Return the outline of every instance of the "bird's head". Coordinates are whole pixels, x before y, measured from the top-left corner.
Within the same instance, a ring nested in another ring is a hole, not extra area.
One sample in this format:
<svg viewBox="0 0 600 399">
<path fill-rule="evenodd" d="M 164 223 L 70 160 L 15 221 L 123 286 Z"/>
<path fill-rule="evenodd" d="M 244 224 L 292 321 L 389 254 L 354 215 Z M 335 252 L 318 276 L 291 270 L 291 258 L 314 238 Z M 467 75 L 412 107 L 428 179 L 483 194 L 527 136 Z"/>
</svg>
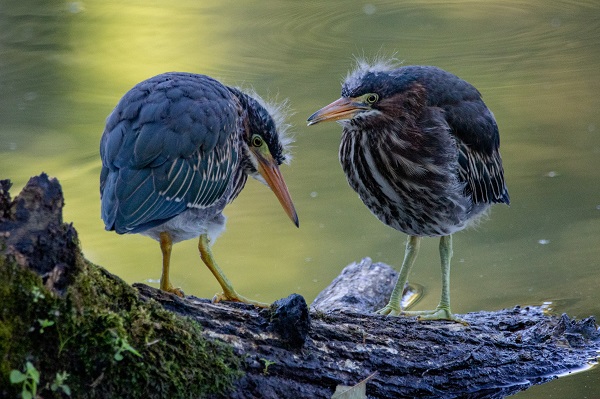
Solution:
<svg viewBox="0 0 600 399">
<path fill-rule="evenodd" d="M 349 73 L 342 85 L 341 97 L 337 100 L 317 111 L 308 118 L 308 126 L 325 121 L 337 121 L 343 125 L 351 124 L 364 125 L 369 125 L 392 122 L 401 123 L 403 119 L 416 113 L 425 105 L 426 95 L 424 89 L 413 77 L 403 75 L 393 62 L 380 60 L 372 64 L 362 61 L 358 61 L 356 69 Z"/>
<path fill-rule="evenodd" d="M 297 227 L 299 223 L 297 214 L 287 187 L 279 168 L 282 163 L 289 163 L 291 156 L 289 152 L 289 146 L 292 140 L 287 133 L 289 125 L 285 123 L 285 115 L 286 103 L 278 105 L 269 104 L 263 100 L 255 93 L 247 94 L 241 92 L 240 101 L 246 113 L 244 142 L 247 148 L 248 162 L 245 163 L 246 173 L 270 187 L 278 199 L 287 214 Z"/>
</svg>

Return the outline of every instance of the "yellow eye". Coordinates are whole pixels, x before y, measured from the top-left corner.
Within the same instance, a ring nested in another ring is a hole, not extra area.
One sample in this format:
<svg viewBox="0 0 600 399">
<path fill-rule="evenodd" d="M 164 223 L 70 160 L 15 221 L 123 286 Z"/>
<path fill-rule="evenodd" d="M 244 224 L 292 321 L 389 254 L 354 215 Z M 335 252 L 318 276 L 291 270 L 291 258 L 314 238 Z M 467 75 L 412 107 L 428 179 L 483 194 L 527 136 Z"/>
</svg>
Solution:
<svg viewBox="0 0 600 399">
<path fill-rule="evenodd" d="M 365 96 L 365 102 L 369 104 L 372 104 L 378 101 L 379 98 L 377 94 L 375 93 L 370 93 Z"/>
<path fill-rule="evenodd" d="M 256 134 L 254 134 L 251 139 L 251 145 L 254 147 L 261 147 L 263 144 L 263 139 L 260 135 Z"/>
</svg>

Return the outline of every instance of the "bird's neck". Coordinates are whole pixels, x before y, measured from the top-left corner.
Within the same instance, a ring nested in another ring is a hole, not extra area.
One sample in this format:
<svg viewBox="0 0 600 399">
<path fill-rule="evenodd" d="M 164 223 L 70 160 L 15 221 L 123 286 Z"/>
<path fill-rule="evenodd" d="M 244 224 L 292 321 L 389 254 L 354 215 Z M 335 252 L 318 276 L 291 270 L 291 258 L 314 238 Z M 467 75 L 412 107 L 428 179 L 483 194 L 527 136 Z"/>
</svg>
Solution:
<svg viewBox="0 0 600 399">
<path fill-rule="evenodd" d="M 437 182 L 443 182 L 455 179 L 457 173 L 453 165 L 457 155 L 457 151 L 451 151 L 455 145 L 445 130 L 424 132 L 419 125 L 409 121 L 393 120 L 368 123 L 345 125 L 339 154 L 342 165 L 361 165 L 368 166 L 373 170 L 380 170 L 391 174 L 390 178 L 395 181 L 406 181 L 427 179 Z M 436 156 L 436 152 L 440 147 L 449 149 L 443 156 Z M 347 175 L 353 171 L 347 170 Z"/>
</svg>

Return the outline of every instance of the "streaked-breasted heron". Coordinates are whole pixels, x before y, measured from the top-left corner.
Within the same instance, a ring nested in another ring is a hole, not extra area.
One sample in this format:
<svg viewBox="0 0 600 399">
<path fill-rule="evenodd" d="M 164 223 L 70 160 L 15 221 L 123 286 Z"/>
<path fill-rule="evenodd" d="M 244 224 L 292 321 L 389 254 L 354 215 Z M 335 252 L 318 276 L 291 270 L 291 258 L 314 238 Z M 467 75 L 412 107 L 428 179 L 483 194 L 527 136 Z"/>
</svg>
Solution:
<svg viewBox="0 0 600 399">
<path fill-rule="evenodd" d="M 139 83 L 124 95 L 108 118 L 100 146 L 102 165 L 100 180 L 101 214 L 107 230 L 114 230 L 118 233 L 140 233 L 159 241 L 163 259 L 163 269 L 160 284 L 161 289 L 182 296 L 181 290 L 174 288 L 169 279 L 170 257 L 173 243 L 199 237 L 198 249 L 202 260 L 217 279 L 224 292 L 214 299 L 244 302 L 260 306 L 266 305 L 245 298 L 236 292 L 213 258 L 210 245 L 224 229 L 225 219 L 222 212 L 226 205 L 235 199 L 245 185 L 248 176 L 252 176 L 270 187 L 293 222 L 298 226 L 298 218 L 288 190 L 278 166 L 290 159 L 286 146 L 291 140 L 285 135 L 286 125 L 277 107 L 268 104 L 255 95 L 227 86 L 205 75 L 174 72 L 159 75 Z"/>
<path fill-rule="evenodd" d="M 443 319 L 461 321 L 451 313 L 449 286 L 452 234 L 463 229 L 481 216 L 494 203 L 509 203 L 509 195 L 505 184 L 503 168 L 499 150 L 499 132 L 495 118 L 483 101 L 479 92 L 474 86 L 452 74 L 433 66 L 406 66 L 398 68 L 390 62 L 381 61 L 371 64 L 359 61 L 356 69 L 349 74 L 342 84 L 342 97 L 309 116 L 308 125 L 326 121 L 339 121 L 343 128 L 339 157 L 348 182 L 371 212 L 385 224 L 409 235 L 399 277 L 388 304 L 378 312 L 385 315 L 416 315 L 423 319 Z M 403 311 L 400 304 L 402 291 L 418 252 L 421 237 L 441 237 L 439 246 L 442 274 L 442 290 L 439 305 L 432 311 Z"/>
</svg>

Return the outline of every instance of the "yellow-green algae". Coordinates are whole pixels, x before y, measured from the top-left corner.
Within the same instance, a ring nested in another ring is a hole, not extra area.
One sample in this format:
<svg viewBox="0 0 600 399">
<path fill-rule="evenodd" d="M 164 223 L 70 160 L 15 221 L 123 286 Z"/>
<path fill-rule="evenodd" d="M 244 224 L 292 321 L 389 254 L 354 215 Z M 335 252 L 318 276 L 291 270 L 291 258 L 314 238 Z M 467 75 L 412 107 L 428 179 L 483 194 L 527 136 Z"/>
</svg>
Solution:
<svg viewBox="0 0 600 399">
<path fill-rule="evenodd" d="M 69 372 L 66 382 L 76 398 L 199 398 L 210 394 L 227 392 L 236 378 L 241 377 L 239 358 L 235 356 L 231 348 L 222 343 L 208 340 L 201 335 L 201 326 L 194 321 L 166 311 L 155 302 L 144 302 L 139 299 L 134 288 L 78 255 L 70 284 L 65 294 L 61 296 L 45 288 L 40 276 L 19 264 L 14 257 L 0 254 L 0 397 L 17 397 L 21 390 L 20 386 L 10 384 L 9 375 L 12 369 L 23 370 L 26 361 L 31 361 L 42 376 L 37 393 L 46 398 L 66 396 L 49 388 L 57 372 Z M 130 350 L 120 352 L 123 357 L 119 361 L 115 355 L 124 343 L 133 347 L 141 356 Z M 40 321 L 54 321 L 53 325 L 42 328 Z"/>
</svg>

